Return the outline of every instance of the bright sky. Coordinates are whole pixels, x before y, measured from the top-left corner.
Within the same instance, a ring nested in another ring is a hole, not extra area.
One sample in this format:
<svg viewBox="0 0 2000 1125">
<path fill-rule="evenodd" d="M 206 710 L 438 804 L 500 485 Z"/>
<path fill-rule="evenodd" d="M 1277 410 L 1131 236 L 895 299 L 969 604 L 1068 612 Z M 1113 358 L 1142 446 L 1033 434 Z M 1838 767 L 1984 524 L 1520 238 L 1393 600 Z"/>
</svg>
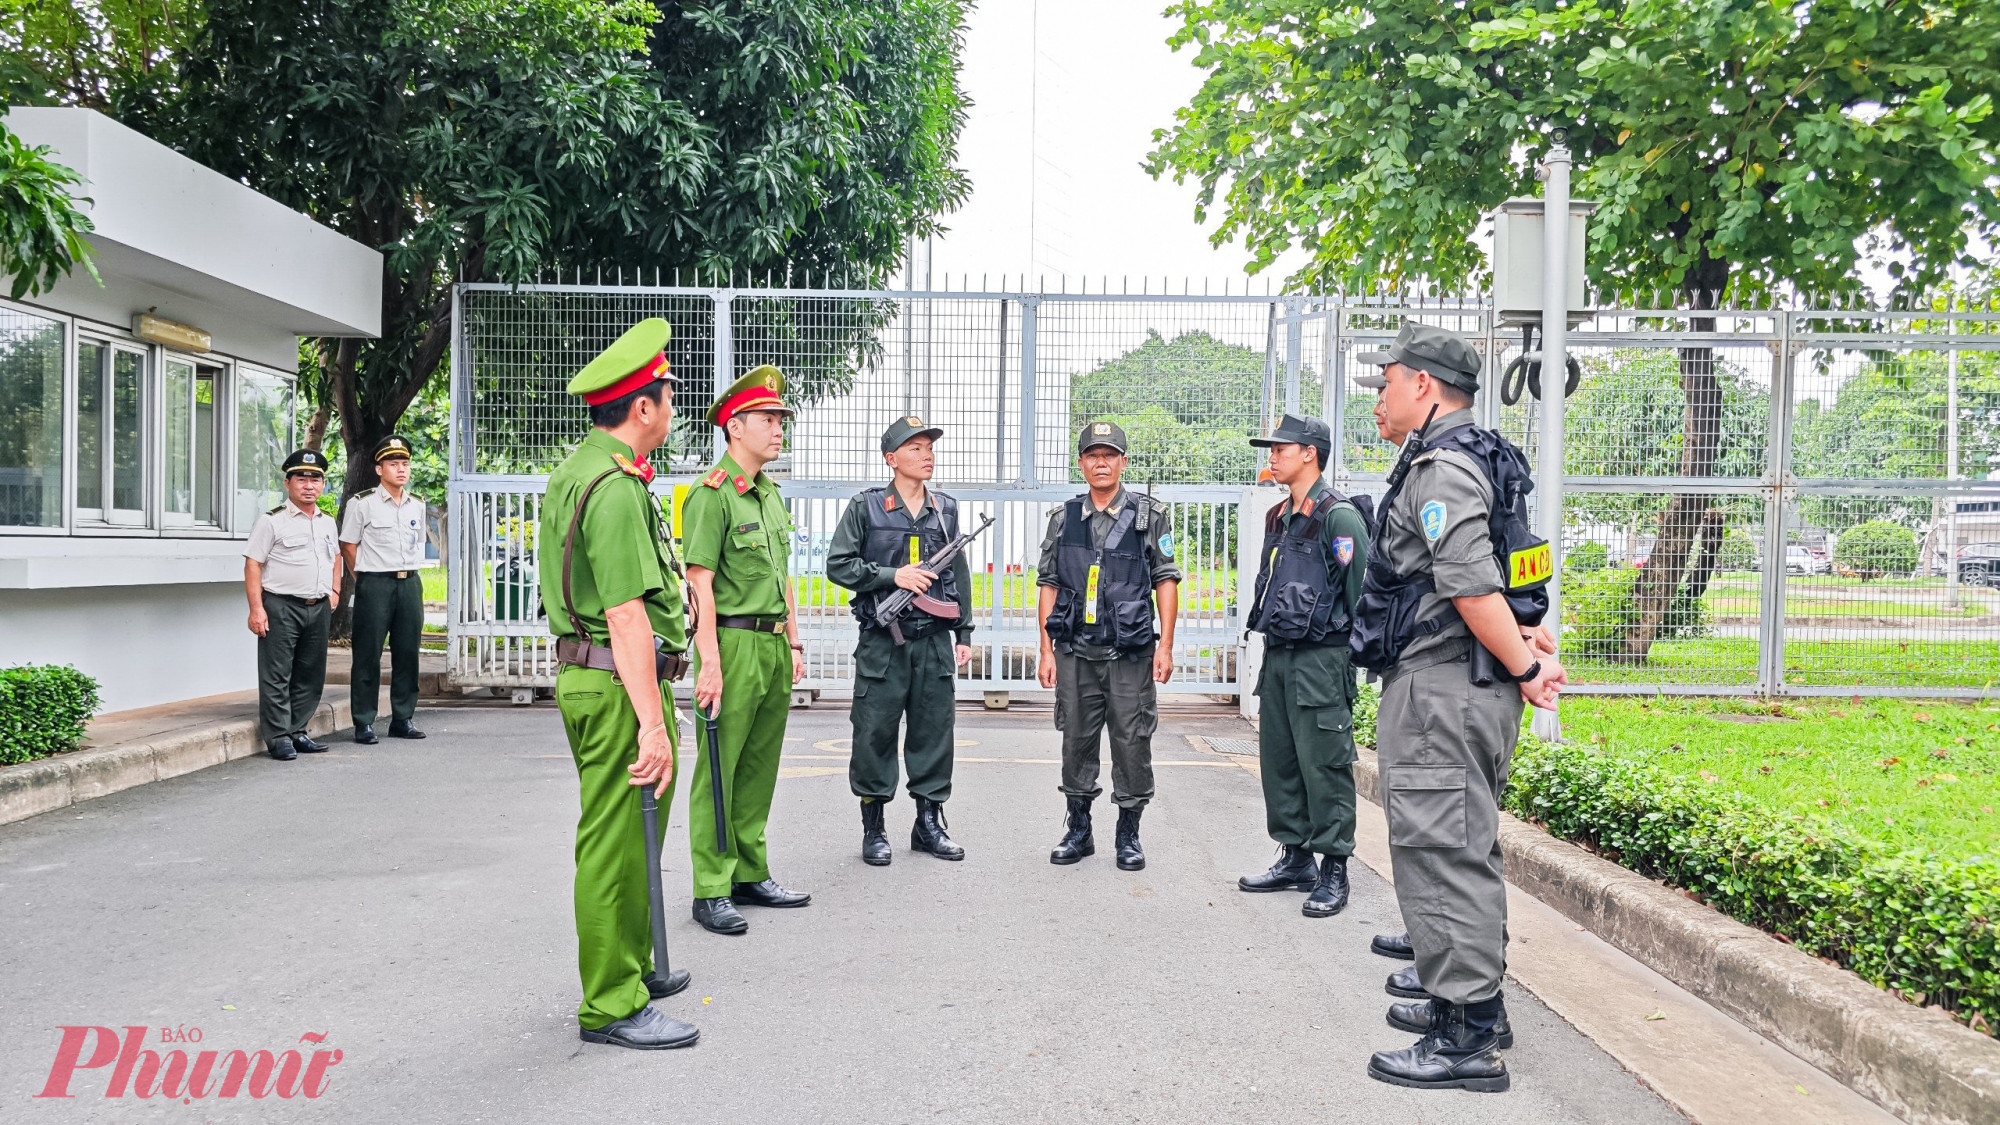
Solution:
<svg viewBox="0 0 2000 1125">
<path fill-rule="evenodd" d="M 1091 275 L 1093 289 L 1107 272 L 1115 291 L 1123 274 L 1137 290 L 1142 275 L 1180 280 L 1232 277 L 1240 292 L 1247 254 L 1238 244 L 1214 249 L 1194 217 L 1195 187 L 1154 180 L 1141 167 L 1155 129 L 1167 127 L 1200 85 L 1202 74 L 1192 66 L 1193 47 L 1174 53 L 1165 43 L 1176 24 L 1160 14 L 1166 0 L 985 0 L 970 15 L 961 82 L 973 102 L 958 151 L 974 187 L 967 206 L 943 220 L 950 231 L 936 243 L 932 278 L 989 275 L 997 288 L 1000 275 Z M 1278 283 L 1287 269 L 1281 265 L 1258 277 Z"/>
</svg>

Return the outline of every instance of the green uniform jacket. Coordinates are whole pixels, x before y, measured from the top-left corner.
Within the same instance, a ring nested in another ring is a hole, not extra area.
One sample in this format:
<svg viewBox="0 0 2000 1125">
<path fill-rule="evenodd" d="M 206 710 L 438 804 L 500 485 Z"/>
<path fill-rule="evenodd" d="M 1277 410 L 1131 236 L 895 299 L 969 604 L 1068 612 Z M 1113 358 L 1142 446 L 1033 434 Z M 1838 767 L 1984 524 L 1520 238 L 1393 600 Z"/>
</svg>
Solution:
<svg viewBox="0 0 2000 1125">
<path fill-rule="evenodd" d="M 868 517 L 862 506 L 860 498 L 856 497 L 847 505 L 834 531 L 827 558 L 827 574 L 832 582 L 857 594 L 893 588 L 896 568 L 870 562 L 863 553 L 868 527 Z M 965 552 L 961 551 L 951 565 L 958 594 L 959 622 L 952 630 L 957 644 L 969 644 L 973 630 L 972 613 L 971 568 Z M 934 526 L 940 517 L 926 487 L 924 506 L 911 517 L 918 527 Z"/>
<path fill-rule="evenodd" d="M 687 563 L 714 571 L 714 612 L 720 615 L 782 618 L 790 612 L 787 593 L 792 521 L 775 481 L 760 472 L 753 479 L 728 455 L 690 490 L 682 518 L 684 552 Z"/>
<path fill-rule="evenodd" d="M 633 462 L 632 449 L 602 430 L 593 430 L 550 477 L 538 530 L 539 584 L 552 631 L 561 637 L 583 632 L 596 645 L 610 644 L 604 609 L 642 598 L 654 632 L 673 653 L 687 650 L 687 635 L 683 593 L 676 575 L 659 505 L 639 478 L 624 471 L 617 458 Z M 571 561 L 571 581 L 576 621 L 564 609 L 562 575 L 564 544 L 579 497 L 590 483 L 609 470 L 614 476 L 597 484 L 577 526 Z"/>
</svg>

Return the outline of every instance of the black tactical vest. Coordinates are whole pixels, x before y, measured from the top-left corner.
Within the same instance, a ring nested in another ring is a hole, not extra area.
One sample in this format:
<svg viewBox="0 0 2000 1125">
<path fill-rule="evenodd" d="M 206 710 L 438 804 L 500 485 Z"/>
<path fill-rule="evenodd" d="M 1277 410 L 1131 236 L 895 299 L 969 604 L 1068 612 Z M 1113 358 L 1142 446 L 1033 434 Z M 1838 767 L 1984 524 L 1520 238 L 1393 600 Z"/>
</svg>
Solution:
<svg viewBox="0 0 2000 1125">
<path fill-rule="evenodd" d="M 929 490 L 929 500 L 938 517 L 925 527 L 914 523 L 892 486 L 866 490 L 857 497 L 867 516 L 867 530 L 861 548 L 862 557 L 877 565 L 895 568 L 928 561 L 958 536 L 958 506 L 955 499 L 935 489 Z M 890 587 L 854 595 L 850 608 L 863 628 L 886 628 L 875 615 L 876 605 L 896 588 Z M 929 623 L 945 628 L 953 625 L 914 608 L 903 615 L 903 630 L 906 637 L 927 635 L 935 630 Z M 959 597 L 953 567 L 946 567 L 926 592 L 942 601 L 957 604 Z"/>
<path fill-rule="evenodd" d="M 1419 454 L 1448 448 L 1465 454 L 1486 477 L 1494 496 L 1489 516 L 1489 533 L 1504 581 L 1503 592 L 1518 623 L 1538 626 L 1549 607 L 1546 585 L 1552 576 L 1552 553 L 1549 543 L 1534 534 L 1528 520 L 1526 497 L 1534 488 L 1528 464 L 1520 450 L 1494 431 L 1464 425 L 1426 442 Z M 1364 573 L 1364 587 L 1349 640 L 1356 665 L 1381 673 L 1394 667 L 1409 644 L 1420 637 L 1435 634 L 1459 618 L 1455 608 L 1448 605 L 1429 619 L 1417 621 L 1420 602 L 1436 588 L 1430 571 L 1405 576 L 1394 571 L 1385 542 L 1387 521 L 1407 476 L 1393 486 L 1376 508 L 1372 531 L 1375 546 Z"/>
<path fill-rule="evenodd" d="M 1107 647 L 1126 653 L 1142 650 L 1157 640 L 1150 570 L 1144 547 L 1152 514 L 1150 501 L 1128 495 L 1124 510 L 1117 516 L 1102 548 L 1094 546 L 1085 495 L 1068 501 L 1057 546 L 1057 598 L 1046 627 L 1052 642 Z"/>
<path fill-rule="evenodd" d="M 1264 633 L 1270 641 L 1316 644 L 1347 643 L 1350 621 L 1342 590 L 1333 580 L 1323 534 L 1326 519 L 1335 506 L 1349 503 L 1322 481 L 1307 498 L 1303 519 L 1284 520 L 1282 503 L 1267 511 L 1260 567 L 1247 626 L 1248 630 Z"/>
</svg>

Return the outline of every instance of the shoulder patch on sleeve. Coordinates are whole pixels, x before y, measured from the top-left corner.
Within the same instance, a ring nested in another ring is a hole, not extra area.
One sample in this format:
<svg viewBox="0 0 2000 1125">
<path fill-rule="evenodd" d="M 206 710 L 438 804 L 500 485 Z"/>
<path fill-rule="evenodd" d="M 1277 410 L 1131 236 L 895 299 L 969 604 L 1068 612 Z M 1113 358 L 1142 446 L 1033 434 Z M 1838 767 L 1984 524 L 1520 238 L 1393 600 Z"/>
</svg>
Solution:
<svg viewBox="0 0 2000 1125">
<path fill-rule="evenodd" d="M 1354 556 L 1354 539 L 1350 537 L 1334 537 L 1333 542 L 1334 555 L 1338 565 L 1345 567 L 1352 563 Z"/>
<path fill-rule="evenodd" d="M 1165 559 L 1171 561 L 1175 556 L 1175 547 L 1173 534 L 1169 531 L 1162 533 L 1158 542 L 1160 552 Z"/>
<path fill-rule="evenodd" d="M 722 484 L 728 477 L 727 472 L 719 466 L 701 478 L 701 483 L 705 486 L 712 489 L 719 489 Z"/>
<path fill-rule="evenodd" d="M 1420 511 L 1420 519 L 1427 539 L 1435 541 L 1440 538 L 1445 528 L 1447 513 L 1446 505 L 1440 500 L 1431 500 L 1424 504 Z"/>
</svg>

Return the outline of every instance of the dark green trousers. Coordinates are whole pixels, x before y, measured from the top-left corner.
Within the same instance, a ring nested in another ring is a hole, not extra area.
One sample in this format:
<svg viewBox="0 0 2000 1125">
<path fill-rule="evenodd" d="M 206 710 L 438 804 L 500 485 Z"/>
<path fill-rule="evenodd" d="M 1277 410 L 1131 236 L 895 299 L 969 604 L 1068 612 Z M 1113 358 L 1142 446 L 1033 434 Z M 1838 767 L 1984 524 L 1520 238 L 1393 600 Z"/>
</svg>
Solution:
<svg viewBox="0 0 2000 1125">
<path fill-rule="evenodd" d="M 324 684 L 331 605 L 325 598 L 310 606 L 286 596 L 265 591 L 261 599 L 270 625 L 265 635 L 257 640 L 260 700 L 259 735 L 266 742 L 277 737 L 305 731 L 320 702 Z"/>
<path fill-rule="evenodd" d="M 1113 801 L 1119 808 L 1143 809 L 1155 794 L 1151 739 L 1157 728 L 1157 688 L 1152 676 L 1153 645 L 1139 652 L 1103 660 L 1087 659 L 1058 651 L 1055 725 L 1063 734 L 1060 791 L 1066 796 L 1094 800 L 1102 791 L 1098 783 L 1103 735 L 1107 732 L 1112 763 Z"/>
<path fill-rule="evenodd" d="M 1346 644 L 1292 647 L 1267 644 L 1258 684 L 1260 775 L 1266 803 L 1268 831 L 1275 841 L 1323 855 L 1349 856 L 1354 848 L 1356 793 L 1352 767 L 1356 754 L 1353 741 L 1351 705 L 1354 695 L 1354 676 Z"/>
<path fill-rule="evenodd" d="M 423 619 L 422 578 L 414 571 L 399 579 L 392 573 L 356 575 L 352 645 L 353 665 L 351 674 L 353 718 L 356 725 L 375 723 L 378 713 L 383 643 L 386 636 L 392 661 L 391 718 L 409 721 L 415 714 L 419 691 L 419 658 Z"/>
<path fill-rule="evenodd" d="M 856 678 L 851 716 L 853 734 L 850 763 L 850 785 L 855 796 L 884 803 L 893 799 L 898 779 L 897 749 L 899 723 L 908 718 L 902 749 L 909 773 L 908 790 L 912 796 L 942 803 L 950 798 L 955 742 L 954 661 L 952 635 L 945 630 L 898 646 L 885 630 L 862 629 L 855 653 Z"/>
</svg>

